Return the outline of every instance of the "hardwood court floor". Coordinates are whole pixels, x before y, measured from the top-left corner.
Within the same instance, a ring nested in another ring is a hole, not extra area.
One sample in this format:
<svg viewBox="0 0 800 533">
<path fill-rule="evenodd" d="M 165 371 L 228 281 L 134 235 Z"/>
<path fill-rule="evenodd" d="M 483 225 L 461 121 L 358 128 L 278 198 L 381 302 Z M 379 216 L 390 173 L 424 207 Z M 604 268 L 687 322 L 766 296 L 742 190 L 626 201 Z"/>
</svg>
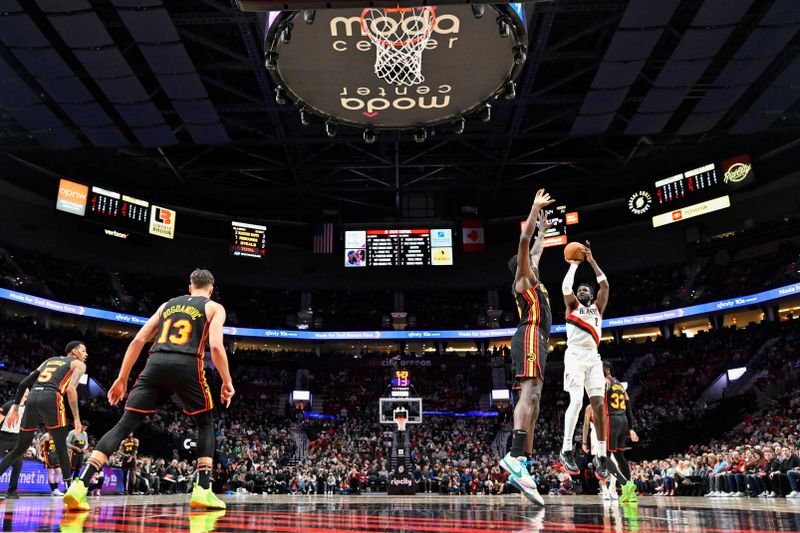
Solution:
<svg viewBox="0 0 800 533">
<path fill-rule="evenodd" d="M 413 497 L 389 497 L 385 495 L 339 496 L 227 496 L 227 511 L 200 512 L 189 509 L 187 495 L 167 496 L 106 496 L 89 499 L 93 509 L 87 513 L 63 513 L 61 498 L 46 496 L 26 497 L 0 505 L 3 516 L 2 531 L 98 531 L 143 532 L 265 531 L 327 533 L 414 532 L 480 533 L 493 531 L 514 533 L 561 532 L 587 533 L 614 532 L 660 533 L 705 531 L 715 533 L 772 533 L 782 531 L 800 531 L 800 500 L 773 499 L 641 498 L 638 505 L 601 502 L 598 496 L 546 497 L 546 507 L 542 509 L 523 502 L 519 495 L 459 497 L 420 495 Z"/>
</svg>

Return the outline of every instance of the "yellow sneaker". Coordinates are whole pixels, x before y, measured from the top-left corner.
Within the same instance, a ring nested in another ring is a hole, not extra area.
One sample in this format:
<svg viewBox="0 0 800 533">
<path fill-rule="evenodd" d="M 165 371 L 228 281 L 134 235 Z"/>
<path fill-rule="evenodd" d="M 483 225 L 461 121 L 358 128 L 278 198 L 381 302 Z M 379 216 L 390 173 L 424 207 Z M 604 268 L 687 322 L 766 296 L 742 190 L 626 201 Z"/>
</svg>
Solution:
<svg viewBox="0 0 800 533">
<path fill-rule="evenodd" d="M 81 511 L 67 514 L 63 514 L 59 526 L 61 532 L 66 533 L 83 533 L 84 523 L 89 515 L 89 511 Z"/>
<path fill-rule="evenodd" d="M 218 511 L 199 512 L 191 513 L 189 517 L 189 529 L 190 533 L 207 533 L 214 530 L 218 519 L 225 516 L 226 510 L 216 510 Z"/>
<path fill-rule="evenodd" d="M 193 486 L 193 490 L 190 502 L 190 507 L 201 509 L 226 509 L 226 504 L 218 498 L 216 496 L 210 488 L 204 489 L 195 483 Z"/>
<path fill-rule="evenodd" d="M 620 499 L 620 502 L 625 503 L 638 503 L 638 498 L 636 493 L 637 489 L 636 485 L 632 481 L 628 481 L 623 487 L 622 496 Z"/>
<path fill-rule="evenodd" d="M 67 511 L 89 511 L 90 507 L 87 500 L 87 493 L 88 491 L 82 480 L 76 479 L 71 485 L 64 495 L 63 500 Z"/>
</svg>

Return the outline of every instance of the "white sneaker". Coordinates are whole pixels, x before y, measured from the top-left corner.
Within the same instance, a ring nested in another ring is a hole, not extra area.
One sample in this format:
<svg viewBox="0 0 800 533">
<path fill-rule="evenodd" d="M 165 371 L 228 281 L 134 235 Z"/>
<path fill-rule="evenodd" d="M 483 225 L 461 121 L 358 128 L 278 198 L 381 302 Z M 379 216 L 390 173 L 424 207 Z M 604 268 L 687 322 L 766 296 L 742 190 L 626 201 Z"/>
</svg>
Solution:
<svg viewBox="0 0 800 533">
<path fill-rule="evenodd" d="M 716 495 L 716 494 L 715 490 L 704 495 L 704 497 L 709 498 L 715 497 Z"/>
<path fill-rule="evenodd" d="M 617 490 L 613 490 L 608 492 L 612 500 L 619 500 L 619 494 L 615 491 Z"/>
<path fill-rule="evenodd" d="M 767 494 L 767 498 L 769 498 L 771 499 L 776 497 L 776 495 L 774 491 L 772 491 Z"/>
<path fill-rule="evenodd" d="M 767 498 L 768 496 L 768 492 L 765 491 L 757 495 L 758 498 Z"/>
<path fill-rule="evenodd" d="M 512 457 L 509 452 L 500 462 L 500 466 L 510 474 L 509 482 L 513 485 L 529 500 L 537 505 L 544 506 L 544 500 L 539 492 L 536 484 L 525 466 L 520 462 L 518 458 Z"/>
<path fill-rule="evenodd" d="M 65 494 L 58 489 L 54 489 L 51 494 L 54 496 L 60 496 L 58 497 L 65 496 L 63 495 Z"/>
<path fill-rule="evenodd" d="M 742 492 L 738 492 L 737 490 L 737 492 L 732 495 L 737 498 L 744 497 L 744 494 Z"/>
</svg>

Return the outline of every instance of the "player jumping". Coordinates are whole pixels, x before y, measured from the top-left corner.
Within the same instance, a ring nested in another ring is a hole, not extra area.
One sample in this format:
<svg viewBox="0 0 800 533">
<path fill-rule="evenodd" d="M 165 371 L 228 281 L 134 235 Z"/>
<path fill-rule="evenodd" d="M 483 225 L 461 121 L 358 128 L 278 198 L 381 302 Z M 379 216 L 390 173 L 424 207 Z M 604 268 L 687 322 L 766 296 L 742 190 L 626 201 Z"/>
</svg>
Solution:
<svg viewBox="0 0 800 533">
<path fill-rule="evenodd" d="M 595 297 L 595 288 L 588 284 L 579 284 L 577 291 L 573 293 L 574 278 L 580 261 L 566 261 L 571 264 L 562 284 L 566 313 L 567 348 L 564 359 L 564 390 L 570 394 L 570 403 L 565 413 L 564 438 L 560 458 L 566 471 L 573 475 L 579 474 L 573 451 L 573 436 L 583 402 L 583 390 L 587 392 L 593 412 L 593 417 L 598 435 L 604 439 L 606 435 L 606 416 L 604 407 L 605 381 L 602 368 L 602 362 L 598 351 L 602 327 L 602 315 L 609 299 L 609 285 L 607 279 L 594 259 L 587 240 L 587 245 L 584 249 L 585 259 L 593 268 L 599 287 Z M 598 442 L 598 454 L 594 459 L 596 477 L 604 481 L 608 476 L 605 439 Z"/>
<path fill-rule="evenodd" d="M 140 426 L 146 415 L 151 414 L 174 393 L 180 398 L 186 414 L 193 419 L 198 428 L 197 451 L 197 480 L 193 488 L 190 504 L 194 508 L 225 509 L 225 504 L 214 495 L 211 489 L 211 474 L 215 443 L 212 412 L 213 400 L 206 380 L 204 366 L 204 353 L 206 342 L 210 344 L 211 358 L 222 379 L 220 399 L 227 407 L 235 393 L 228 366 L 227 356 L 223 343 L 223 326 L 226 316 L 223 306 L 210 300 L 214 287 L 214 277 L 209 271 L 197 269 L 190 276 L 189 295 L 179 296 L 161 305 L 140 330 L 130 344 L 125 354 L 118 377 L 108 392 L 108 398 L 111 405 L 119 403 L 125 395 L 130 372 L 144 345 L 155 336 L 149 357 L 130 394 L 122 418 L 97 444 L 83 471 L 63 497 L 68 510 L 90 510 L 86 498 L 87 488 L 94 474 L 108 461 L 108 457 L 117 449 L 123 438 Z"/>
<path fill-rule="evenodd" d="M 555 223 L 548 220 L 543 210 L 555 201 L 541 188 L 537 193 L 519 241 L 518 252 L 509 262 L 509 267 L 515 276 L 512 291 L 520 316 L 520 323 L 512 339 L 511 354 L 519 390 L 519 398 L 514 411 L 514 425 L 511 449 L 501 462 L 501 466 L 510 474 L 510 482 L 515 486 L 530 500 L 539 505 L 544 505 L 544 501 L 539 493 L 536 485 L 527 468 L 527 461 L 532 453 L 533 443 L 533 431 L 538 417 L 547 351 L 552 319 L 548 293 L 540 281 L 538 266 L 542 254 L 545 232 Z M 534 231 L 534 225 L 538 219 L 539 234 L 531 249 L 530 244 Z"/>
</svg>

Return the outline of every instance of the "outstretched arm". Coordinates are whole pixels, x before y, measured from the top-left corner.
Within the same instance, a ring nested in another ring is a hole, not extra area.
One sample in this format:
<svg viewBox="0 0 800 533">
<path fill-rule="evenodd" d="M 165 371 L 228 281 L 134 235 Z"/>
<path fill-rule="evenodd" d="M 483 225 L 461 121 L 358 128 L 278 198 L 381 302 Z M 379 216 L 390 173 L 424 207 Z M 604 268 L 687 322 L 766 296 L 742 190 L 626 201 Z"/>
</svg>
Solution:
<svg viewBox="0 0 800 533">
<path fill-rule="evenodd" d="M 586 260 L 592 268 L 596 276 L 599 287 L 596 300 L 596 304 L 599 311 L 602 315 L 608 303 L 609 295 L 609 284 L 607 278 L 600 268 L 594 258 L 591 250 L 589 246 L 589 241 L 586 241 Z"/>
<path fill-rule="evenodd" d="M 531 288 L 530 274 L 531 270 L 531 255 L 530 251 L 531 241 L 534 230 L 534 225 L 542 209 L 555 201 L 550 196 L 544 189 L 539 189 L 537 192 L 529 214 L 520 237 L 518 248 L 517 265 L 515 276 L 515 289 L 519 292 L 523 292 Z M 534 278 L 533 283 L 537 282 L 539 278 Z"/>
<path fill-rule="evenodd" d="M 548 220 L 546 211 L 541 211 L 539 214 L 537 224 L 538 230 L 538 234 L 530 251 L 531 259 L 531 266 L 539 279 L 538 266 L 543 252 L 544 242 L 547 231 L 555 225 L 555 220 Z"/>
</svg>

